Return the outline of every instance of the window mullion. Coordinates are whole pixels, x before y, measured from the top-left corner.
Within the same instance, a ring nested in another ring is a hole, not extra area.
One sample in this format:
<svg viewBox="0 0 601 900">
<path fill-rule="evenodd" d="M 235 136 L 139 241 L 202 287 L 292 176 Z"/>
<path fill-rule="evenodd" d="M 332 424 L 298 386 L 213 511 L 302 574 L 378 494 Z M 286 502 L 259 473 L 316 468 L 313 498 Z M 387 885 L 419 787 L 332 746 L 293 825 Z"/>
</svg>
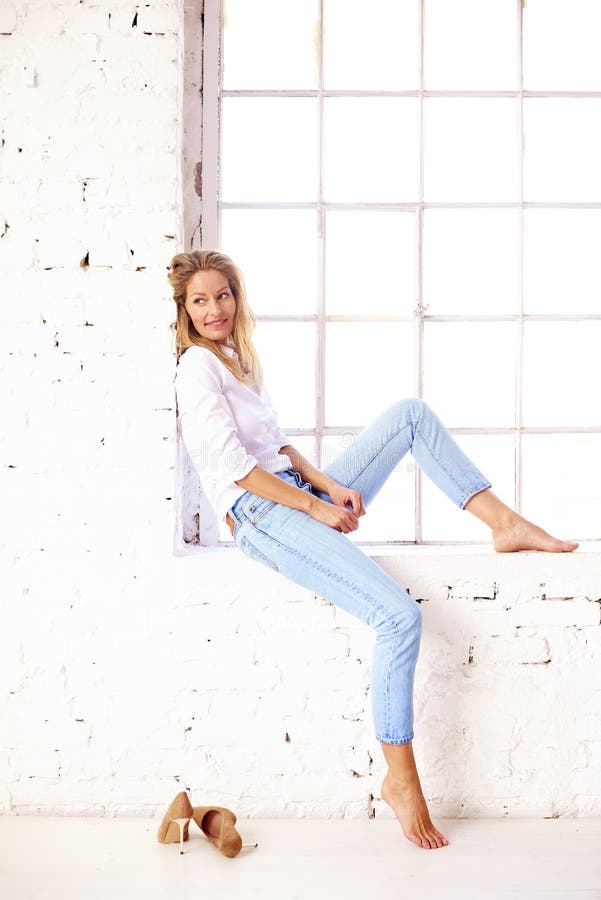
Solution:
<svg viewBox="0 0 601 900">
<path fill-rule="evenodd" d="M 514 507 L 515 511 L 521 514 L 522 506 L 522 449 L 523 403 L 524 337 L 524 244 L 525 222 L 524 193 L 524 153 L 525 149 L 524 126 L 523 79 L 523 6 L 524 0 L 517 0 L 517 34 L 518 50 L 517 57 L 518 67 L 519 103 L 518 102 L 519 120 L 520 162 L 519 185 L 520 192 L 519 273 L 519 307 L 518 344 L 516 356 L 516 382 L 515 386 L 516 406 L 515 412 L 516 420 Z"/>
<path fill-rule="evenodd" d="M 201 203 L 200 244 L 202 248 L 211 247 L 216 248 L 220 246 L 220 223 L 219 206 L 220 196 L 219 167 L 221 132 L 220 125 L 220 115 L 222 72 L 221 60 L 222 42 L 222 11 L 221 0 L 205 0 L 203 21 L 202 104 L 201 167 Z"/>
<path fill-rule="evenodd" d="M 424 14 L 424 0 L 420 0 L 419 9 L 419 91 L 418 95 L 419 109 L 418 129 L 419 151 L 419 168 L 418 179 L 419 203 L 416 211 L 417 245 L 417 266 L 416 351 L 416 393 L 418 397 L 423 398 L 424 317 L 423 292 L 423 252 L 424 186 Z M 415 493 L 415 543 L 421 543 L 423 530 L 422 517 L 423 506 L 422 497 L 422 473 L 420 467 L 416 465 L 414 485 Z"/>
<path fill-rule="evenodd" d="M 318 152 L 319 156 L 318 175 L 318 199 L 317 203 L 318 251 L 318 308 L 317 312 L 315 369 L 316 385 L 315 410 L 316 467 L 322 468 L 323 435 L 325 420 L 325 283 L 326 237 L 325 209 L 323 199 L 324 159 L 323 149 L 324 141 L 323 89 L 323 0 L 319 1 L 319 38 L 317 52 L 318 78 Z"/>
</svg>

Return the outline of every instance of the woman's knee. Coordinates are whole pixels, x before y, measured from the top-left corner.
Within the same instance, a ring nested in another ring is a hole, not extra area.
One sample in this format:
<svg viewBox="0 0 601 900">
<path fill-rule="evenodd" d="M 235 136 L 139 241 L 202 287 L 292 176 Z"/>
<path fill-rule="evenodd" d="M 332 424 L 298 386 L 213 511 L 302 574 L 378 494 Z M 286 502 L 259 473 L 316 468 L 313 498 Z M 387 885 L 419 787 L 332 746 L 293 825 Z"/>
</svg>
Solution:
<svg viewBox="0 0 601 900">
<path fill-rule="evenodd" d="M 423 416 L 425 412 L 430 409 L 424 400 L 418 397 L 408 397 L 399 399 L 395 404 L 402 415 L 408 418 L 414 423 L 418 422 Z"/>
<path fill-rule="evenodd" d="M 403 603 L 401 607 L 385 614 L 381 618 L 375 625 L 376 630 L 379 635 L 411 634 L 412 633 L 417 637 L 421 637 L 423 625 L 423 616 L 420 608 L 416 601 L 413 600 L 408 604 Z"/>
</svg>

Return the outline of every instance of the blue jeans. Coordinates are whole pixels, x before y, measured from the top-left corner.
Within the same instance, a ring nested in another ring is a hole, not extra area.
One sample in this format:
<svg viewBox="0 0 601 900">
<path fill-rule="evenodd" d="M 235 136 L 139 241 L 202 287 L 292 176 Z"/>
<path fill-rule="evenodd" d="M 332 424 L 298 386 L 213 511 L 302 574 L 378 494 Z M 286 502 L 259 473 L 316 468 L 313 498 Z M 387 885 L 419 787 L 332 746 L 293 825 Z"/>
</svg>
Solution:
<svg viewBox="0 0 601 900">
<path fill-rule="evenodd" d="M 422 614 L 418 604 L 402 587 L 343 533 L 314 519 L 307 513 L 247 491 L 238 498 L 230 511 L 234 521 L 233 537 L 236 545 L 248 556 L 332 602 L 373 627 L 376 633 L 371 669 L 372 713 L 378 741 L 391 744 L 407 743 L 413 739 L 413 697 L 414 675 L 422 631 Z M 441 422 L 423 400 L 411 398 L 396 401 L 358 434 L 353 445 L 345 449 L 323 471 L 337 482 L 361 492 L 366 509 L 408 449 L 425 473 L 454 503 L 463 508 L 471 496 L 492 485 L 466 456 Z M 293 469 L 289 468 L 275 475 L 331 503 L 329 495 L 314 488 Z"/>
</svg>

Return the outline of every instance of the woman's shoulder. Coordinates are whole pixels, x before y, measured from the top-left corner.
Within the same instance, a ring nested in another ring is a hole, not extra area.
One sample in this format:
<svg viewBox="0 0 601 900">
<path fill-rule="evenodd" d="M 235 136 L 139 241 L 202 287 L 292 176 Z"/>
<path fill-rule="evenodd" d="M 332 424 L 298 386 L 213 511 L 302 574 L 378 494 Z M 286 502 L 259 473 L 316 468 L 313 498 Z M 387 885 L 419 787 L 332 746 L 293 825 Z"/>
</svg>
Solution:
<svg viewBox="0 0 601 900">
<path fill-rule="evenodd" d="M 186 348 L 180 356 L 176 368 L 176 375 L 180 370 L 185 371 L 191 369 L 197 369 L 202 367 L 211 366 L 218 368 L 220 365 L 220 361 L 215 353 L 206 347 L 195 345 Z"/>
<path fill-rule="evenodd" d="M 181 352 L 179 359 L 180 365 L 183 360 L 198 359 L 204 357 L 210 357 L 217 360 L 217 357 L 215 353 L 207 347 L 198 345 L 191 345 Z"/>
<path fill-rule="evenodd" d="M 225 368 L 215 354 L 207 348 L 200 346 L 194 345 L 189 347 L 180 355 L 173 379 L 176 387 L 186 385 L 197 385 L 201 382 L 207 386 L 223 388 Z"/>
</svg>

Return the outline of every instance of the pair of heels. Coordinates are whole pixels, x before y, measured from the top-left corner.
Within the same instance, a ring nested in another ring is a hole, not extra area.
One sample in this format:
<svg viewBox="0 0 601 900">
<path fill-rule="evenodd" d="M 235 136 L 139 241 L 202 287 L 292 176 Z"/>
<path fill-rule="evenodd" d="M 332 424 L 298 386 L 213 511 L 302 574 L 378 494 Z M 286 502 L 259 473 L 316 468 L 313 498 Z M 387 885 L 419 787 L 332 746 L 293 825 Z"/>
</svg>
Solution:
<svg viewBox="0 0 601 900">
<path fill-rule="evenodd" d="M 166 812 L 157 833 L 158 840 L 163 843 L 180 842 L 180 854 L 183 854 L 183 841 L 189 839 L 188 828 L 191 817 L 212 844 L 226 856 L 231 858 L 236 857 L 243 847 L 256 847 L 258 843 L 243 844 L 241 837 L 235 827 L 236 815 L 229 809 L 219 806 L 205 806 L 193 807 L 186 792 L 182 791 L 176 795 Z"/>
</svg>

